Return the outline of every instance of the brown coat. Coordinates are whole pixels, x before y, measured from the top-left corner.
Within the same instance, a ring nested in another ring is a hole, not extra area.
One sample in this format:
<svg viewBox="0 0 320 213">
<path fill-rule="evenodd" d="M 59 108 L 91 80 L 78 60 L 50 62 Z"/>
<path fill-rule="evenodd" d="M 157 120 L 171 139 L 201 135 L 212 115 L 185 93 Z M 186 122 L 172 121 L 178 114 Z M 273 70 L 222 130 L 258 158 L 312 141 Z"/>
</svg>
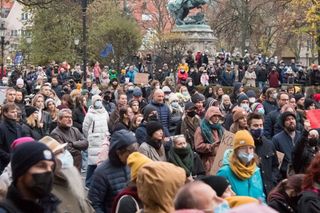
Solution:
<svg viewBox="0 0 320 213">
<path fill-rule="evenodd" d="M 76 127 L 72 127 L 68 129 L 63 129 L 59 127 L 57 127 L 52 131 L 50 136 L 55 139 L 60 143 L 68 143 L 67 149 L 71 154 L 73 156 L 74 162 L 74 166 L 80 171 L 81 167 L 82 157 L 81 152 L 82 150 L 86 150 L 88 147 L 88 142 Z"/>
</svg>

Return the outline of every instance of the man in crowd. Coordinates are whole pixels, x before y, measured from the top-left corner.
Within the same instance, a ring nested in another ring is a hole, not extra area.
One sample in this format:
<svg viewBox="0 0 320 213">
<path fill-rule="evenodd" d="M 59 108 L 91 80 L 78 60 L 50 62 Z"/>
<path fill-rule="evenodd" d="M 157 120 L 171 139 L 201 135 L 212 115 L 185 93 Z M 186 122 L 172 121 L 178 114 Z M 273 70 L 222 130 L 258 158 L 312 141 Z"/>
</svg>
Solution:
<svg viewBox="0 0 320 213">
<path fill-rule="evenodd" d="M 282 176 L 282 180 L 286 178 L 289 167 L 288 167 L 291 162 L 292 158 L 292 152 L 294 147 L 300 140 L 301 136 L 300 132 L 296 130 L 296 116 L 294 113 L 290 112 L 285 112 L 281 115 L 280 120 L 282 125 L 284 129 L 279 133 L 275 135 L 272 139 L 273 144 L 276 150 L 285 154 L 280 168 L 280 175 Z"/>
<path fill-rule="evenodd" d="M 16 95 L 16 90 L 13 88 L 8 88 L 6 91 L 5 97 L 5 101 L 3 102 L 8 103 L 12 103 L 12 105 L 15 101 Z"/>
<path fill-rule="evenodd" d="M 59 111 L 58 116 L 58 125 L 51 133 L 51 137 L 58 141 L 58 142 L 62 144 L 67 143 L 67 147 L 68 151 L 72 154 L 74 161 L 74 165 L 78 168 L 79 172 L 81 168 L 82 158 L 81 151 L 86 150 L 88 147 L 88 142 L 85 138 L 76 127 L 73 127 L 72 112 L 70 109 L 63 109 Z"/>
<path fill-rule="evenodd" d="M 12 155 L 11 161 L 13 181 L 9 187 L 6 199 L 0 205 L 0 212 L 14 213 L 21 212 L 56 212 L 59 201 L 51 192 L 53 184 L 53 172 L 55 168 L 55 159 L 53 154 L 47 146 L 38 142 L 33 142 L 29 143 L 25 143 L 17 146 Z"/>
</svg>

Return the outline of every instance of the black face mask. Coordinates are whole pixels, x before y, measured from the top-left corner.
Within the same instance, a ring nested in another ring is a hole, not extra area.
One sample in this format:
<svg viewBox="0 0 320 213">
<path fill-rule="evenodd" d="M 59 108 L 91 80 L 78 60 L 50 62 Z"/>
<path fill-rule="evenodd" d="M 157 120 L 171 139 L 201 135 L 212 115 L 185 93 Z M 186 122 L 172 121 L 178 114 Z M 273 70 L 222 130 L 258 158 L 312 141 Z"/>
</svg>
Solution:
<svg viewBox="0 0 320 213">
<path fill-rule="evenodd" d="M 318 145 L 318 139 L 314 138 L 310 138 L 309 140 L 308 138 L 308 142 L 310 146 L 314 147 Z"/>
<path fill-rule="evenodd" d="M 153 114 L 148 117 L 148 121 L 158 121 L 159 120 L 157 115 Z"/>
<path fill-rule="evenodd" d="M 193 118 L 196 114 L 196 112 L 194 111 L 189 111 L 191 112 L 187 112 L 187 114 L 188 116 Z"/>
<path fill-rule="evenodd" d="M 52 189 L 53 181 L 53 173 L 51 172 L 45 172 L 47 173 L 32 174 L 33 179 L 33 183 L 30 189 L 35 197 L 38 198 L 42 198 L 49 195 Z"/>
</svg>

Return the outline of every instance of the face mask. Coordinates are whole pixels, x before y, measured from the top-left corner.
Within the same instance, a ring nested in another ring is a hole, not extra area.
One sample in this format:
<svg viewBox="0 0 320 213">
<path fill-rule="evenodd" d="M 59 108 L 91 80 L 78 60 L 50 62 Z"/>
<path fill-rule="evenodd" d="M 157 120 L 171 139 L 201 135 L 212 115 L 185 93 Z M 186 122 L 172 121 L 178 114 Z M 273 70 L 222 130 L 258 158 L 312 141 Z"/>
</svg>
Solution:
<svg viewBox="0 0 320 213">
<path fill-rule="evenodd" d="M 249 99 L 250 104 L 251 103 L 255 103 L 256 99 L 257 98 L 251 97 Z"/>
<path fill-rule="evenodd" d="M 248 104 L 247 104 L 240 104 L 241 109 L 242 107 L 247 113 L 250 109 Z"/>
<path fill-rule="evenodd" d="M 275 93 L 274 94 L 273 93 L 271 97 L 275 100 L 276 100 L 278 95 L 279 94 Z"/>
<path fill-rule="evenodd" d="M 169 95 L 165 95 L 164 98 L 165 100 L 169 100 Z"/>
<path fill-rule="evenodd" d="M 254 158 L 254 154 L 248 154 L 241 152 L 238 153 L 238 158 L 241 159 L 239 160 L 245 164 L 247 164 Z"/>
<path fill-rule="evenodd" d="M 263 128 L 260 128 L 256 129 L 251 129 L 250 131 L 253 137 L 257 139 L 261 137 L 263 134 Z"/>
<path fill-rule="evenodd" d="M 154 114 L 153 114 L 149 116 L 148 119 L 150 121 L 158 121 L 158 116 Z"/>
<path fill-rule="evenodd" d="M 230 108 L 230 104 L 223 104 L 223 105 L 225 109 L 229 109 Z"/>
<path fill-rule="evenodd" d="M 318 139 L 314 138 L 310 138 L 309 140 L 308 138 L 308 142 L 310 146 L 314 147 L 318 145 Z"/>
<path fill-rule="evenodd" d="M 59 160 L 60 160 L 62 164 L 61 168 L 63 169 L 66 168 L 70 168 L 74 165 L 74 161 L 72 156 L 70 152 L 67 150 L 66 150 L 59 156 Z"/>
<path fill-rule="evenodd" d="M 188 92 L 184 92 L 182 93 L 184 96 L 188 96 L 190 94 Z"/>
<path fill-rule="evenodd" d="M 259 108 L 257 111 L 257 113 L 261 114 L 259 115 L 264 115 L 265 113 L 265 112 L 264 108 Z"/>
<path fill-rule="evenodd" d="M 99 100 L 94 103 L 94 108 L 97 109 L 101 109 L 103 107 L 102 102 L 103 101 Z"/>
<path fill-rule="evenodd" d="M 51 192 L 53 183 L 53 173 L 51 172 L 48 172 L 44 173 L 32 174 L 33 179 L 33 183 L 30 189 L 36 198 L 42 198 L 46 196 Z"/>
<path fill-rule="evenodd" d="M 189 81 L 188 86 L 192 87 L 190 86 L 193 86 L 193 84 L 194 83 L 190 82 Z"/>
<path fill-rule="evenodd" d="M 230 208 L 228 204 L 229 203 L 224 202 L 220 204 L 214 208 L 214 213 L 224 213 L 228 211 L 229 209 L 230 211 Z"/>
<path fill-rule="evenodd" d="M 187 114 L 188 116 L 193 118 L 194 116 L 195 118 L 196 112 L 194 111 L 189 111 L 191 112 L 187 112 Z"/>
<path fill-rule="evenodd" d="M 179 103 L 177 102 L 172 102 L 171 105 L 173 108 L 179 108 Z"/>
<path fill-rule="evenodd" d="M 160 89 L 160 86 L 158 85 L 154 87 L 157 89 Z"/>
</svg>

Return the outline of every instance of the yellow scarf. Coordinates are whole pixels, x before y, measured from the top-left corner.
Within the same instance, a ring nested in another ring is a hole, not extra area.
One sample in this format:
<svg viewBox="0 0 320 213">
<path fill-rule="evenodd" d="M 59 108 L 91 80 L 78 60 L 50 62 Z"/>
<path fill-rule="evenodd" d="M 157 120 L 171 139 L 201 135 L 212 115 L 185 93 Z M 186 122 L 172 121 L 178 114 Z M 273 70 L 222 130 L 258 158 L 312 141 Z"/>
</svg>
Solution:
<svg viewBox="0 0 320 213">
<path fill-rule="evenodd" d="M 229 164 L 231 169 L 239 179 L 244 180 L 249 178 L 252 176 L 256 169 L 256 164 L 254 160 L 252 161 L 250 165 L 246 166 L 242 164 L 240 160 L 232 155 L 231 154 L 230 160 L 230 164 Z"/>
</svg>

